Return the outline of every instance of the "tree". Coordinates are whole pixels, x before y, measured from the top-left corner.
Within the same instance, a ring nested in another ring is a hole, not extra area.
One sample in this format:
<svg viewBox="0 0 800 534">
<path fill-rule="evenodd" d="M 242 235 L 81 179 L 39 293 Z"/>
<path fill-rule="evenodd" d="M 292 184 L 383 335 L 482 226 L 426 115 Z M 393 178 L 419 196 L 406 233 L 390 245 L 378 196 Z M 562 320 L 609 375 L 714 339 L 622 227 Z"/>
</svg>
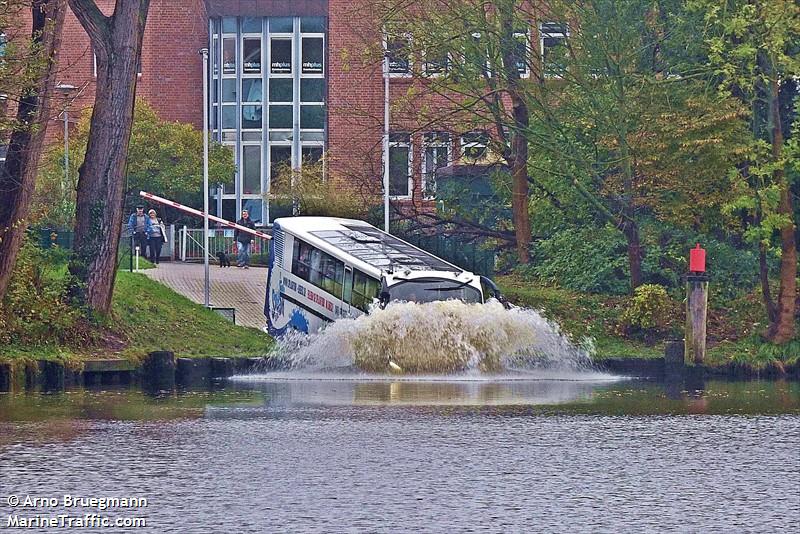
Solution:
<svg viewBox="0 0 800 534">
<path fill-rule="evenodd" d="M 710 62 L 715 69 L 721 91 L 736 95 L 748 108 L 754 143 L 752 158 L 742 169 L 742 178 L 750 187 L 750 196 L 738 202 L 740 206 L 749 206 L 753 211 L 756 231 L 752 234 L 760 239 L 762 255 L 762 291 L 770 322 L 766 337 L 777 344 L 786 343 L 794 337 L 797 290 L 797 230 L 788 167 L 791 163 L 786 140 L 788 133 L 787 108 L 781 105 L 782 95 L 788 89 L 796 91 L 796 80 L 800 73 L 800 6 L 794 0 L 728 0 L 724 1 L 696 0 L 691 5 L 704 15 L 707 25 L 707 44 Z M 774 233 L 779 233 L 780 251 L 779 291 L 776 303 L 772 301 L 768 281 L 767 264 L 764 258 L 765 249 Z"/>
<path fill-rule="evenodd" d="M 141 202 L 138 193 L 143 190 L 189 205 L 197 206 L 202 205 L 202 133 L 190 124 L 165 121 L 159 118 L 155 111 L 144 101 L 140 99 L 136 101 L 127 161 L 125 207 L 131 210 L 134 204 Z M 72 227 L 74 223 L 75 207 L 75 183 L 63 183 L 63 147 L 50 152 L 39 174 L 34 211 L 39 223 L 59 227 Z M 211 183 L 231 185 L 235 170 L 233 154 L 229 147 L 212 141 L 209 152 L 209 178 Z M 90 109 L 81 119 L 70 143 L 70 162 L 83 162 L 90 132 L 89 126 L 91 114 Z M 70 176 L 77 176 L 78 168 L 70 169 Z"/>
<path fill-rule="evenodd" d="M 530 119 L 519 65 L 526 62 L 527 41 L 523 43 L 521 53 L 517 31 L 530 23 L 523 8 L 528 3 L 517 0 L 497 0 L 490 5 L 480 0 L 422 0 L 415 2 L 404 0 L 386 0 L 379 9 L 379 22 L 386 30 L 388 40 L 395 44 L 393 53 L 425 62 L 425 68 L 411 72 L 421 81 L 419 85 L 410 90 L 409 96 L 417 108 L 426 94 L 433 97 L 423 106 L 417 122 L 424 126 L 435 124 L 466 132 L 470 127 L 489 128 L 493 140 L 492 147 L 508 167 L 511 177 L 511 204 L 515 247 L 520 263 L 528 264 L 531 233 L 529 207 L 528 140 L 526 136 Z"/>
<path fill-rule="evenodd" d="M 0 204 L 0 300 L 5 295 L 27 225 L 30 203 L 33 194 L 38 163 L 50 111 L 50 100 L 47 96 L 53 93 L 55 83 L 57 51 L 60 44 L 66 6 L 63 0 L 36 0 L 31 4 L 32 20 L 31 44 L 29 48 L 31 63 L 22 69 L 26 74 L 17 104 L 16 121 L 3 121 L 4 125 L 13 124 L 5 163 L 0 169 L 0 191 L 3 195 L 3 200 Z M 7 75 L 6 61 L 22 61 L 22 55 L 0 61 L 0 71 Z M 36 65 L 38 58 L 44 58 L 40 65 Z"/>
<path fill-rule="evenodd" d="M 76 303 L 86 306 L 90 311 L 105 314 L 110 311 L 112 293 L 116 272 L 116 258 L 122 224 L 126 161 L 133 117 L 137 76 L 137 60 L 141 50 L 142 38 L 149 6 L 149 0 L 116 0 L 113 13 L 109 16 L 103 14 L 93 0 L 69 0 L 70 7 L 89 36 L 97 61 L 96 94 L 85 158 L 79 169 L 76 208 L 75 245 L 68 269 L 74 279 L 69 294 Z"/>
</svg>

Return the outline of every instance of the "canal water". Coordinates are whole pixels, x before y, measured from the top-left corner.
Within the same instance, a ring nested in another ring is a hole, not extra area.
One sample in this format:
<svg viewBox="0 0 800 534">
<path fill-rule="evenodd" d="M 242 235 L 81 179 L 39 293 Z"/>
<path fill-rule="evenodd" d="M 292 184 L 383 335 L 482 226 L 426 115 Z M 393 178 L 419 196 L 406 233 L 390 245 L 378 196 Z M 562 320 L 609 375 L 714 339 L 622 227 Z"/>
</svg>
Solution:
<svg viewBox="0 0 800 534">
<path fill-rule="evenodd" d="M 664 384 L 591 374 L 432 377 L 424 378 L 363 377 L 285 372 L 224 382 L 206 390 L 146 394 L 137 389 L 75 390 L 54 394 L 32 393 L 0 394 L 0 531 L 11 517 L 86 515 L 146 518 L 146 528 L 128 529 L 134 532 L 794 532 L 800 520 L 800 387 L 797 382 L 710 382 Z M 147 507 L 101 509 L 95 502 L 64 508 L 64 496 L 91 498 L 146 498 Z M 25 508 L 9 506 L 9 496 L 55 498 L 57 503 Z"/>
</svg>

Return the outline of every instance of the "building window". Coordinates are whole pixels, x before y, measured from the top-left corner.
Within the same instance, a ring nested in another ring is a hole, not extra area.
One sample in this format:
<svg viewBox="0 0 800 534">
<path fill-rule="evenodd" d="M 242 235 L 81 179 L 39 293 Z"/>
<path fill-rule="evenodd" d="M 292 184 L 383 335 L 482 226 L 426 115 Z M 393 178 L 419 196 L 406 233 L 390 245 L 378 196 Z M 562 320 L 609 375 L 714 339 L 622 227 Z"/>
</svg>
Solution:
<svg viewBox="0 0 800 534">
<path fill-rule="evenodd" d="M 293 106 L 289 105 L 270 105 L 269 110 L 269 129 L 292 129 L 293 121 Z"/>
<path fill-rule="evenodd" d="M 449 65 L 449 54 L 438 54 L 426 51 L 425 58 L 423 64 L 423 68 L 425 76 L 436 76 L 444 74 L 448 71 Z"/>
<path fill-rule="evenodd" d="M 323 130 L 325 122 L 325 110 L 324 106 L 316 105 L 302 105 L 300 108 L 300 128 L 302 129 Z"/>
<path fill-rule="evenodd" d="M 302 160 L 302 165 L 313 165 L 318 163 L 322 160 L 323 154 L 323 146 L 303 146 L 301 150 Z"/>
<path fill-rule="evenodd" d="M 480 161 L 486 158 L 488 154 L 488 145 L 489 137 L 486 132 L 478 131 L 464 134 L 461 138 L 461 147 L 462 157 L 469 161 L 475 162 Z"/>
<path fill-rule="evenodd" d="M 305 163 L 319 161 L 324 151 L 326 116 L 326 19 L 322 17 L 222 17 L 209 20 L 209 42 L 213 85 L 210 89 L 209 105 L 213 114 L 210 121 L 217 140 L 233 147 L 237 162 L 235 186 L 222 189 L 223 211 L 230 212 L 233 203 L 236 216 L 244 206 L 252 206 L 252 220 L 272 221 L 276 216 L 291 214 L 292 206 L 286 202 L 286 193 L 291 186 L 292 173 L 283 176 L 284 185 L 278 176 L 279 170 L 298 168 Z M 269 193 L 270 202 L 261 202 L 262 193 Z"/>
<path fill-rule="evenodd" d="M 292 40 L 283 38 L 271 38 L 271 55 L 270 72 L 273 74 L 292 74 Z"/>
<path fill-rule="evenodd" d="M 406 133 L 390 134 L 389 153 L 389 195 L 398 198 L 410 198 L 413 188 L 411 168 L 412 170 L 412 157 L 410 139 L 410 135 Z"/>
<path fill-rule="evenodd" d="M 423 144 L 424 148 L 422 166 L 422 183 L 423 197 L 428 199 L 434 198 L 436 193 L 436 174 L 437 170 L 448 165 L 450 160 L 450 137 L 448 133 L 444 132 L 432 132 L 424 134 L 423 139 Z"/>
<path fill-rule="evenodd" d="M 259 195 L 261 192 L 261 147 L 257 144 L 252 145 L 243 145 L 242 150 L 242 169 L 241 173 L 242 179 L 242 188 L 241 190 L 243 195 Z"/>
<path fill-rule="evenodd" d="M 223 66 L 222 70 L 223 74 L 236 74 L 236 38 L 232 36 L 227 37 L 223 37 L 222 44 L 222 54 Z"/>
<path fill-rule="evenodd" d="M 488 52 L 482 36 L 480 32 L 473 32 L 470 39 L 467 42 L 464 52 L 465 69 L 479 77 L 490 76 L 490 65 L 488 59 Z"/>
<path fill-rule="evenodd" d="M 410 62 L 410 41 L 408 37 L 388 37 L 384 43 L 386 52 L 387 69 L 390 76 L 409 76 L 411 67 Z"/>
<path fill-rule="evenodd" d="M 291 78 L 275 78 L 270 80 L 269 87 L 269 98 L 270 102 L 293 102 L 293 91 L 294 83 Z"/>
<path fill-rule="evenodd" d="M 325 80 L 322 78 L 305 78 L 301 80 L 301 87 L 300 92 L 301 98 L 301 102 L 314 102 L 323 103 L 324 101 Z"/>
<path fill-rule="evenodd" d="M 542 70 L 545 77 L 562 77 L 566 69 L 567 50 L 566 41 L 569 35 L 568 26 L 565 24 L 549 22 L 539 24 Z"/>
<path fill-rule="evenodd" d="M 242 70 L 244 74 L 261 74 L 261 38 L 244 37 L 243 40 L 243 68 Z"/>
<path fill-rule="evenodd" d="M 274 183 L 279 178 L 281 174 L 286 172 L 291 166 L 292 149 L 291 146 L 277 145 L 272 145 L 270 148 L 270 174 L 271 182 Z"/>
<path fill-rule="evenodd" d="M 242 80 L 242 102 L 247 103 L 256 103 L 260 104 L 262 101 L 262 80 L 259 78 L 246 79 L 248 78 Z"/>
<path fill-rule="evenodd" d="M 524 30 L 519 30 L 514 32 L 515 49 L 514 54 L 517 71 L 518 71 L 520 78 L 527 78 L 529 77 L 530 39 L 528 32 Z"/>
<path fill-rule="evenodd" d="M 302 51 L 302 74 L 324 74 L 324 43 L 322 37 L 303 37 L 301 41 Z"/>
</svg>

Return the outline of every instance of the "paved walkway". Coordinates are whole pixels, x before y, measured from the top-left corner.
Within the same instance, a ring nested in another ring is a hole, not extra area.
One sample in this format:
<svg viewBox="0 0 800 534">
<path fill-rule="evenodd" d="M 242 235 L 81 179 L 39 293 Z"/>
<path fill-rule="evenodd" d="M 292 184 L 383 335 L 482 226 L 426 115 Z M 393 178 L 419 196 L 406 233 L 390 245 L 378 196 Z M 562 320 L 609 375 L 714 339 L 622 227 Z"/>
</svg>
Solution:
<svg viewBox="0 0 800 534">
<path fill-rule="evenodd" d="M 212 306 L 236 308 L 236 324 L 260 329 L 266 324 L 263 312 L 267 272 L 266 268 L 252 267 L 248 269 L 240 269 L 236 267 L 224 268 L 211 264 L 210 269 L 210 301 Z M 140 271 L 151 278 L 164 284 L 195 302 L 202 304 L 204 299 L 204 268 L 203 264 L 177 262 L 161 263 L 157 268 Z"/>
</svg>

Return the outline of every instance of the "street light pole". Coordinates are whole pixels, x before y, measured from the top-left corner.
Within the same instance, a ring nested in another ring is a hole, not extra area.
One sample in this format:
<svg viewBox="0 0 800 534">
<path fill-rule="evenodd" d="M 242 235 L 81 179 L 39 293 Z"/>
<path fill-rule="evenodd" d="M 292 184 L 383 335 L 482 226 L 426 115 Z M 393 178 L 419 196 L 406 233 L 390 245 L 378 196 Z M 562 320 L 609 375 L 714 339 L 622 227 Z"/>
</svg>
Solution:
<svg viewBox="0 0 800 534">
<path fill-rule="evenodd" d="M 210 279 L 209 256 L 208 248 L 209 246 L 209 220 L 208 216 L 209 208 L 209 138 L 208 81 L 208 68 L 209 50 L 203 47 L 200 52 L 202 56 L 203 66 L 203 207 L 203 221 L 204 278 L 204 304 L 206 308 L 210 308 Z"/>
<path fill-rule="evenodd" d="M 390 206 L 389 201 L 389 154 L 390 150 L 389 135 L 389 123 L 390 117 L 389 98 L 389 66 L 388 43 L 387 40 L 383 63 L 384 89 L 384 137 L 383 141 L 384 157 L 383 179 L 384 197 L 383 201 L 384 205 L 384 229 L 387 234 L 390 230 L 389 225 L 390 218 L 389 209 Z"/>
<path fill-rule="evenodd" d="M 62 83 L 56 84 L 56 89 L 65 97 L 63 110 L 64 124 L 64 186 L 65 188 L 69 187 L 69 129 L 68 102 L 67 98 L 72 91 L 76 89 L 74 85 Z"/>
</svg>

